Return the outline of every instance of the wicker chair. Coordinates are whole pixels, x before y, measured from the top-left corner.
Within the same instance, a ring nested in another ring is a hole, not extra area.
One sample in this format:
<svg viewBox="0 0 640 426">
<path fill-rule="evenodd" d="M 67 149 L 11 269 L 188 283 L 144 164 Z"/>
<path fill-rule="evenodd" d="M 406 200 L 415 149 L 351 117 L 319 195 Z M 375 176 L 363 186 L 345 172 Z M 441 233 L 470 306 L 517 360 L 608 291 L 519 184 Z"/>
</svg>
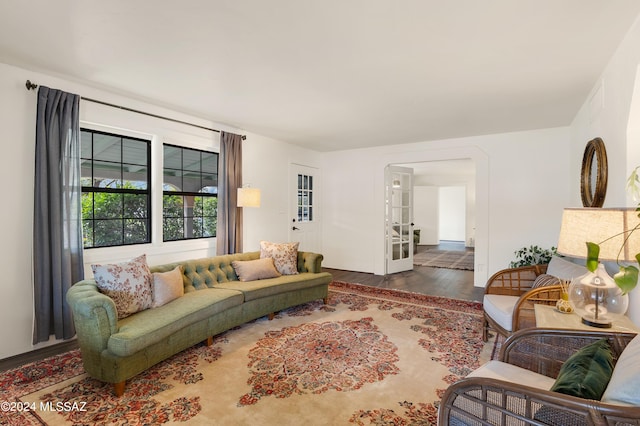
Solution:
<svg viewBox="0 0 640 426">
<path fill-rule="evenodd" d="M 484 314 L 483 339 L 486 343 L 488 337 L 488 329 L 492 328 L 507 338 L 516 331 L 524 328 L 535 327 L 535 321 L 534 304 L 538 303 L 542 304 L 555 305 L 561 294 L 561 287 L 557 285 L 546 286 L 533 289 L 532 287 L 537 277 L 547 271 L 547 264 L 541 264 L 505 269 L 497 272 L 489 279 L 485 288 L 485 305 L 487 300 L 487 295 L 511 296 L 513 300 L 507 303 L 513 304 L 513 312 L 511 316 L 511 328 L 501 326 L 498 320 L 485 310 Z"/>
<path fill-rule="evenodd" d="M 584 399 L 509 381 L 476 376 L 466 378 L 452 385 L 446 390 L 439 407 L 438 425 L 560 425 L 564 426 L 579 425 L 640 425 L 640 407 L 615 405 L 593 400 Z M 511 336 L 501 348 L 500 361 L 526 369 L 555 379 L 564 361 L 579 349 L 602 338 L 608 339 L 614 353 L 614 363 L 629 342 L 636 336 L 632 333 L 618 333 L 603 331 L 586 331 L 533 328 L 519 331 Z"/>
</svg>

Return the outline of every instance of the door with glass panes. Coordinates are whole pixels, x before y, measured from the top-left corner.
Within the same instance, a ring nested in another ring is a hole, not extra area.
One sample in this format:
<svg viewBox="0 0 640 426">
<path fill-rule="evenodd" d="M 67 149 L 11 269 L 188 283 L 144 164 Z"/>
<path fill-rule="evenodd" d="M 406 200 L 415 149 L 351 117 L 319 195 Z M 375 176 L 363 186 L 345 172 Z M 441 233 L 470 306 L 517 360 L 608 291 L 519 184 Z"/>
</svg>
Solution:
<svg viewBox="0 0 640 426">
<path fill-rule="evenodd" d="M 413 169 L 396 166 L 387 166 L 385 170 L 385 179 L 386 195 L 385 199 L 386 273 L 394 273 L 413 269 Z"/>
<path fill-rule="evenodd" d="M 315 252 L 320 252 L 319 219 L 319 170 L 311 167 L 299 165 L 292 165 L 292 176 L 294 191 L 292 191 L 292 217 L 290 229 L 290 241 L 300 241 L 299 250 Z"/>
</svg>

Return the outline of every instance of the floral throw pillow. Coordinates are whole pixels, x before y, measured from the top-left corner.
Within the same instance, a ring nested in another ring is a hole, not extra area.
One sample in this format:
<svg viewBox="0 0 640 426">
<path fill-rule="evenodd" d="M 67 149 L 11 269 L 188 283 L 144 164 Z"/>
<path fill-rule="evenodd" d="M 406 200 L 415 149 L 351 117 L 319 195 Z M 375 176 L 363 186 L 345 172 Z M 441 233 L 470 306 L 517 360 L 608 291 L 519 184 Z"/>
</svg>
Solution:
<svg viewBox="0 0 640 426">
<path fill-rule="evenodd" d="M 142 255 L 130 261 L 116 264 L 96 265 L 92 265 L 92 269 L 95 281 L 100 291 L 111 298 L 115 303 L 119 319 L 127 317 L 137 312 L 150 308 L 152 304 L 152 286 L 153 278 L 146 261 L 146 255 Z"/>
<path fill-rule="evenodd" d="M 260 245 L 261 250 L 260 254 L 260 258 L 273 258 L 277 271 L 283 275 L 291 275 L 298 274 L 297 265 L 298 250 L 299 242 L 289 243 L 273 243 L 261 240 Z"/>
</svg>

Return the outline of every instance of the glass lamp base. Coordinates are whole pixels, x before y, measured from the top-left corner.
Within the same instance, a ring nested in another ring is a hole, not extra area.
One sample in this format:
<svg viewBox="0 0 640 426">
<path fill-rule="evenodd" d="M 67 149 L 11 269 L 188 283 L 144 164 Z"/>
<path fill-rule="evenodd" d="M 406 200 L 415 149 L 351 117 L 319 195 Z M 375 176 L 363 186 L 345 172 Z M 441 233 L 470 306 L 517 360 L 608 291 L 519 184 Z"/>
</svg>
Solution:
<svg viewBox="0 0 640 426">
<path fill-rule="evenodd" d="M 589 326 L 600 328 L 611 328 L 612 326 L 612 322 L 608 320 L 601 320 L 591 319 L 584 317 L 582 317 L 582 323 Z"/>
</svg>

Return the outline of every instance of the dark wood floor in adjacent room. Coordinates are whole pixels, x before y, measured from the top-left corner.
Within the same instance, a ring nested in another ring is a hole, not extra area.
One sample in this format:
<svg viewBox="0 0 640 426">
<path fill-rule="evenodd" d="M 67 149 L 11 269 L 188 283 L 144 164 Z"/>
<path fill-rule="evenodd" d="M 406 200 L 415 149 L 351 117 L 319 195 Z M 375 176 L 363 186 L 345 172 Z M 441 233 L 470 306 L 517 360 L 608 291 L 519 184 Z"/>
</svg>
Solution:
<svg viewBox="0 0 640 426">
<path fill-rule="evenodd" d="M 474 271 L 469 271 L 419 266 L 414 266 L 413 270 L 383 276 L 366 273 L 325 268 L 322 269 L 332 274 L 334 280 L 391 289 L 402 290 L 417 293 L 473 301 L 481 301 L 484 293 L 484 288 L 474 286 Z M 461 243 L 442 242 L 439 246 L 418 246 L 418 253 L 433 248 L 447 250 L 470 250 Z"/>
</svg>

